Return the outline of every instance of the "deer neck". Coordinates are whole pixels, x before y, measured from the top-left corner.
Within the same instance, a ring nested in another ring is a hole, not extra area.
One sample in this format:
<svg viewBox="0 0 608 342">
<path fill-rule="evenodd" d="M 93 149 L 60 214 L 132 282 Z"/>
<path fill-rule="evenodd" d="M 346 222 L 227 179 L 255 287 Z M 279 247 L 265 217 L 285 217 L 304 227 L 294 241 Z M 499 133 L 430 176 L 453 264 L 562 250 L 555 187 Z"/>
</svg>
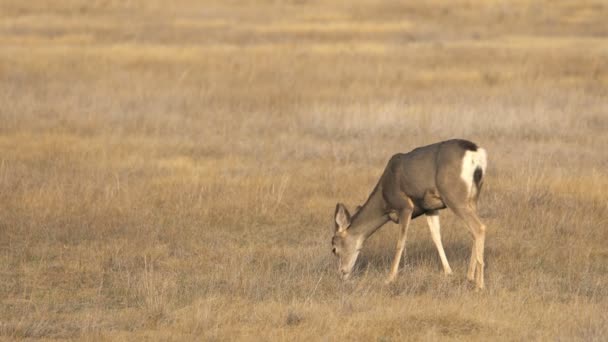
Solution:
<svg viewBox="0 0 608 342">
<path fill-rule="evenodd" d="M 359 236 L 363 237 L 364 240 L 370 236 L 378 229 L 389 220 L 386 210 L 386 203 L 382 195 L 381 187 L 377 186 L 369 197 L 368 199 L 358 212 L 353 216 L 350 229 L 349 229 L 350 233 Z"/>
</svg>

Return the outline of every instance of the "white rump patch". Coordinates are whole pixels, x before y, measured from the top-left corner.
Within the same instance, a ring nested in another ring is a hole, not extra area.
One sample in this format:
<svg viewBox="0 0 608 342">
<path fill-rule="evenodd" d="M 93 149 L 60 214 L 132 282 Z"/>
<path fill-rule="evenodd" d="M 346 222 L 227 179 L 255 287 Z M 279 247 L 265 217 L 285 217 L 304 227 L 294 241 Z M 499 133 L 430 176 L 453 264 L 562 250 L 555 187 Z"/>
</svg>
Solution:
<svg viewBox="0 0 608 342">
<path fill-rule="evenodd" d="M 462 163 L 461 174 L 461 179 L 465 182 L 468 192 L 469 196 L 474 196 L 477 190 L 474 184 L 474 174 L 475 170 L 479 167 L 482 171 L 482 178 L 485 177 L 486 170 L 487 166 L 487 155 L 485 149 L 481 148 L 478 148 L 477 151 L 473 151 L 467 150 L 464 155 Z"/>
</svg>

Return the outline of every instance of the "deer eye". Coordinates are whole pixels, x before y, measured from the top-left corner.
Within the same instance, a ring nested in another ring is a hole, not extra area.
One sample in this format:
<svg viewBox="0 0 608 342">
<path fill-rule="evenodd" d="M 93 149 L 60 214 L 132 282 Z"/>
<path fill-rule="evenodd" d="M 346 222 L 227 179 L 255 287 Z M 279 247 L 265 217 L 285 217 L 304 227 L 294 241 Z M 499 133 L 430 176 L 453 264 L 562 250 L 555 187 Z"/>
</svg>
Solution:
<svg viewBox="0 0 608 342">
<path fill-rule="evenodd" d="M 337 253 L 336 247 L 334 247 L 332 248 L 332 252 L 335 256 Z"/>
</svg>

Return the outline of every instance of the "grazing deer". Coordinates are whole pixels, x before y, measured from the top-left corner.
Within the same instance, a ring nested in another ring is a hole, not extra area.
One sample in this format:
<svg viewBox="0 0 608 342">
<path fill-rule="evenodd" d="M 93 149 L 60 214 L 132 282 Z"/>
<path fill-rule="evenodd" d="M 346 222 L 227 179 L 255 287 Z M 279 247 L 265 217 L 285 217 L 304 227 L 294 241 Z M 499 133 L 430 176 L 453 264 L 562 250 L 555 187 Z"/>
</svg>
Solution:
<svg viewBox="0 0 608 342">
<path fill-rule="evenodd" d="M 387 283 L 391 282 L 395 279 L 405 247 L 408 228 L 411 220 L 423 214 L 426 216 L 429 227 L 446 275 L 452 273 L 442 245 L 438 211 L 447 207 L 465 222 L 474 239 L 467 276 L 470 281 L 476 281 L 477 289 L 484 289 L 484 247 L 486 226 L 480 221 L 476 211 L 478 197 L 481 189 L 487 166 L 486 151 L 470 141 L 455 139 L 417 148 L 408 153 L 392 155 L 381 177 L 366 202 L 351 216 L 344 204 L 338 203 L 335 212 L 335 231 L 332 241 L 332 251 L 339 259 L 339 269 L 344 280 L 349 278 L 364 241 L 389 220 L 400 224 L 400 235 Z"/>
</svg>

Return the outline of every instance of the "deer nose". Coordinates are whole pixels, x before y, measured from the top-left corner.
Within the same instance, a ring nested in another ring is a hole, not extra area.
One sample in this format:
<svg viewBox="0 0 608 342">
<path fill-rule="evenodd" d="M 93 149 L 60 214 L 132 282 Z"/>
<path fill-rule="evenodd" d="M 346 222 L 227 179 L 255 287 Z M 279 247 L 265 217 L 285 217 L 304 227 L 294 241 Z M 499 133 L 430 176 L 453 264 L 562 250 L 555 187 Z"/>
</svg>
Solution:
<svg viewBox="0 0 608 342">
<path fill-rule="evenodd" d="M 349 271 L 341 270 L 341 276 L 342 280 L 346 280 L 350 277 L 350 273 Z"/>
</svg>

